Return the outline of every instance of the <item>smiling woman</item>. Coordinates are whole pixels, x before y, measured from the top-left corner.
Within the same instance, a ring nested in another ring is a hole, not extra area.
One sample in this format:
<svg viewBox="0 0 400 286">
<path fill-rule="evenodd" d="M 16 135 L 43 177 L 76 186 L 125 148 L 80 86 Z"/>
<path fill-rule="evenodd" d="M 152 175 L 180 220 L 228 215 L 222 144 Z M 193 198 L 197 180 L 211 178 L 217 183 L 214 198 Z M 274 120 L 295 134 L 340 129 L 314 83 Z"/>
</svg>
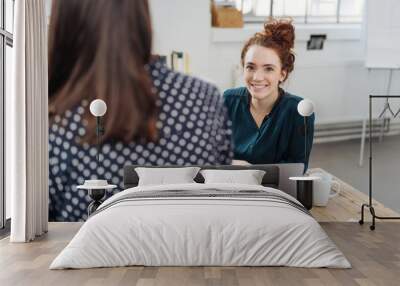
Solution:
<svg viewBox="0 0 400 286">
<path fill-rule="evenodd" d="M 279 20 L 273 20 L 264 24 L 264 31 L 257 33 L 245 43 L 241 55 L 241 61 L 244 71 L 244 81 L 246 86 L 225 91 L 224 100 L 233 124 L 233 135 L 235 159 L 248 161 L 253 164 L 282 163 L 293 163 L 298 162 L 305 163 L 305 170 L 307 169 L 309 156 L 312 144 L 314 125 L 314 116 L 312 115 L 307 123 L 307 151 L 305 155 L 304 140 L 304 121 L 297 111 L 297 105 L 302 99 L 283 90 L 280 86 L 288 77 L 294 66 L 295 57 L 293 51 L 295 35 L 293 26 L 290 21 Z"/>
</svg>

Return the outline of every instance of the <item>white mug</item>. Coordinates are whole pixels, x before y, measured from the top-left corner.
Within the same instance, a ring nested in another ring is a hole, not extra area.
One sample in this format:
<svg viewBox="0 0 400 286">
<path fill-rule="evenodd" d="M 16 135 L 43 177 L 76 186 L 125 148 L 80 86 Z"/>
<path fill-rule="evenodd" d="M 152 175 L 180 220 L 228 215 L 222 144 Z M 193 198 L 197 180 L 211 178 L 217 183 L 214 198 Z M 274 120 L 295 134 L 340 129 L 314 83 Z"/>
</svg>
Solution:
<svg viewBox="0 0 400 286">
<path fill-rule="evenodd" d="M 340 192 L 340 184 L 338 181 L 334 180 L 330 174 L 323 172 L 316 172 L 311 175 L 321 178 L 319 179 L 321 180 L 315 180 L 313 183 L 313 205 L 316 206 L 326 206 L 328 203 L 329 199 L 334 197 L 338 195 Z M 331 189 L 336 191 L 332 192 L 331 193 Z"/>
</svg>

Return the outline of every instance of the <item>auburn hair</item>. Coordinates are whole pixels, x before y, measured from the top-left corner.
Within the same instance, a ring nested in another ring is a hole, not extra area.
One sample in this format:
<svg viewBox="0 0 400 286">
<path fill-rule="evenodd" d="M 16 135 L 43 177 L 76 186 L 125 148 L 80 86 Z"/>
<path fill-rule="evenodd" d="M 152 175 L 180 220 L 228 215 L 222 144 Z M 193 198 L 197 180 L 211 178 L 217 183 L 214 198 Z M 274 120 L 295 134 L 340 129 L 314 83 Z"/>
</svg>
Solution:
<svg viewBox="0 0 400 286">
<path fill-rule="evenodd" d="M 70 110 L 78 106 L 84 100 L 91 101 L 95 99 L 103 99 L 107 105 L 107 112 L 104 117 L 105 132 L 101 141 L 112 139 L 122 140 L 126 143 L 134 139 L 155 140 L 157 131 L 156 127 L 157 111 L 156 101 L 158 97 L 152 89 L 152 82 L 146 66 L 151 61 L 152 35 L 151 22 L 148 1 L 144 0 L 137 1 L 127 0 L 53 0 L 49 34 L 49 111 L 50 120 L 56 115 L 62 115 L 66 110 Z M 96 138 L 95 129 L 95 119 L 86 108 L 84 118 L 88 123 L 84 140 L 93 144 Z"/>
<path fill-rule="evenodd" d="M 282 69 L 286 71 L 286 76 L 284 80 L 286 80 L 290 72 L 292 72 L 294 68 L 295 56 L 293 49 L 294 48 L 295 34 L 295 30 L 291 20 L 287 20 L 281 19 L 282 20 L 272 19 L 265 23 L 263 31 L 257 33 L 246 42 L 242 50 L 241 55 L 241 63 L 244 67 L 244 59 L 249 48 L 254 45 L 262 46 L 264 47 L 273 49 L 278 55 L 280 59 L 282 65 Z"/>
</svg>

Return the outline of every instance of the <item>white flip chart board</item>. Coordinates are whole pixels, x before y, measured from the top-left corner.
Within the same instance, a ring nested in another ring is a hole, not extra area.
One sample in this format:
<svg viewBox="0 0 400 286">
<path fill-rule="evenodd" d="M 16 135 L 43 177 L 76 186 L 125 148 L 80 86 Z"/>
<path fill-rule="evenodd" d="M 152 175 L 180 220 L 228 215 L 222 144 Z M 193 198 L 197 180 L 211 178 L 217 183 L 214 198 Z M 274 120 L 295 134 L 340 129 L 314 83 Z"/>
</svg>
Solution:
<svg viewBox="0 0 400 286">
<path fill-rule="evenodd" d="M 366 44 L 366 55 L 365 64 L 367 68 L 400 69 L 400 0 L 366 0 L 366 31 L 367 35 Z"/>
</svg>

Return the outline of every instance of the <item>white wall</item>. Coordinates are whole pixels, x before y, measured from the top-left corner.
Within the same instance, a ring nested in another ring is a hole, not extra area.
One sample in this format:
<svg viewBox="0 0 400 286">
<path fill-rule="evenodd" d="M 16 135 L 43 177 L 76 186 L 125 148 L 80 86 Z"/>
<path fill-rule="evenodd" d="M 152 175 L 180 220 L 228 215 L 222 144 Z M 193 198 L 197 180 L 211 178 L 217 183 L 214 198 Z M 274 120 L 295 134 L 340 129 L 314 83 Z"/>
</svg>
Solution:
<svg viewBox="0 0 400 286">
<path fill-rule="evenodd" d="M 154 40 L 154 51 L 160 54 L 169 55 L 172 50 L 187 52 L 190 57 L 190 66 L 194 73 L 203 76 L 207 76 L 209 68 L 210 40 L 210 35 L 211 31 L 210 27 L 211 19 L 209 1 L 199 0 L 149 0 L 153 24 Z"/>
<path fill-rule="evenodd" d="M 315 28 L 296 26 L 296 35 L 298 39 L 295 44 L 296 56 L 295 70 L 289 79 L 286 85 L 287 90 L 295 94 L 312 99 L 316 105 L 317 123 L 341 121 L 362 118 L 368 116 L 368 93 L 386 93 L 388 70 L 378 70 L 368 71 L 364 66 L 364 44 L 360 27 L 351 28 L 345 27 L 337 27 Z M 189 0 L 150 0 L 153 19 L 153 28 L 155 35 L 155 44 L 154 51 L 163 54 L 167 54 L 174 50 L 189 52 L 191 59 L 191 71 L 193 75 L 209 79 L 215 83 L 222 91 L 233 86 L 233 67 L 239 63 L 240 52 L 244 40 L 258 29 L 251 28 L 240 31 L 236 29 L 213 29 L 210 24 L 211 20 L 209 5 L 209 1 Z M 306 41 L 311 33 L 319 33 L 326 32 L 328 38 L 322 51 L 306 51 Z M 400 71 L 393 73 L 391 94 L 400 93 Z"/>
</svg>

